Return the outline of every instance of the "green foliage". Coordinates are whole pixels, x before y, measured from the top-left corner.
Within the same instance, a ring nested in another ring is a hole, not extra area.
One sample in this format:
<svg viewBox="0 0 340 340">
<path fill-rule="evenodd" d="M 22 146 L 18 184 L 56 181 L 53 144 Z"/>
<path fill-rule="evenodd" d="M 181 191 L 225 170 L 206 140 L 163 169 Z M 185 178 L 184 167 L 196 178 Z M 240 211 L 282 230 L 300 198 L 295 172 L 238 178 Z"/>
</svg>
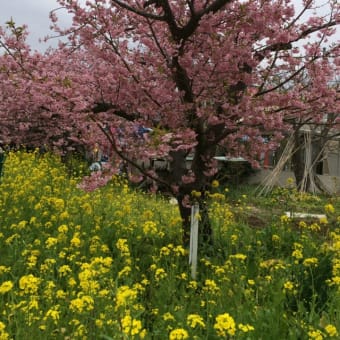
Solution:
<svg viewBox="0 0 340 340">
<path fill-rule="evenodd" d="M 188 263 L 188 250 L 181 246 L 181 221 L 177 207 L 162 197 L 133 191 L 123 178 L 114 178 L 104 187 L 91 192 L 85 192 L 78 188 L 79 178 L 70 177 L 66 166 L 56 156 L 19 152 L 9 154 L 6 159 L 4 176 L 0 186 L 0 309 L 0 338 L 37 339 L 225 339 L 307 339 L 336 338 L 340 332 L 340 320 L 338 312 L 340 301 L 340 266 L 339 203 L 336 198 L 302 200 L 303 206 L 311 206 L 320 213 L 326 213 L 328 220 L 316 221 L 291 220 L 284 215 L 284 207 L 277 195 L 256 201 L 249 191 L 229 192 L 214 183 L 214 192 L 210 194 L 210 216 L 214 231 L 214 248 L 209 253 L 200 248 L 197 279 L 193 281 Z M 276 213 L 267 210 L 271 206 Z"/>
</svg>

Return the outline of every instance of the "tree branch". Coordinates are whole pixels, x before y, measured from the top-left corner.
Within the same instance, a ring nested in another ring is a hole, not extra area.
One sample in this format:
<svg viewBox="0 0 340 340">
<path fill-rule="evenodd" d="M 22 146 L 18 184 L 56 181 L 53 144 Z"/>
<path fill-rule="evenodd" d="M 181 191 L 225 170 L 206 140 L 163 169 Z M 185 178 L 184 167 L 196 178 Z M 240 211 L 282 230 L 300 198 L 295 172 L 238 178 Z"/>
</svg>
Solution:
<svg viewBox="0 0 340 340">
<path fill-rule="evenodd" d="M 184 92 L 184 101 L 188 103 L 192 103 L 194 99 L 194 95 L 192 91 L 191 82 L 190 78 L 188 76 L 186 71 L 180 64 L 176 55 L 172 60 L 172 64 L 171 66 L 175 69 L 173 73 L 173 77 L 176 84 L 179 90 Z"/>
<path fill-rule="evenodd" d="M 177 41 L 184 40 L 186 40 L 194 33 L 198 26 L 199 22 L 203 16 L 212 12 L 214 13 L 216 12 L 232 1 L 233 0 L 216 0 L 208 6 L 204 6 L 206 7 L 200 11 L 195 13 L 192 7 L 190 7 L 191 17 L 187 24 L 179 30 L 177 38 Z"/>
<path fill-rule="evenodd" d="M 119 117 L 131 122 L 141 117 L 138 113 L 129 113 L 123 110 L 120 110 L 116 108 L 118 107 L 110 103 L 100 102 L 101 103 L 96 103 L 94 107 L 90 111 L 95 114 L 103 112 L 112 111 L 113 114 Z"/>
<path fill-rule="evenodd" d="M 160 21 L 164 21 L 164 17 L 163 16 L 155 15 L 151 13 L 147 12 L 131 6 L 119 0 L 111 0 L 113 4 L 115 4 L 122 8 L 141 16 L 145 18 L 147 18 Z"/>
</svg>

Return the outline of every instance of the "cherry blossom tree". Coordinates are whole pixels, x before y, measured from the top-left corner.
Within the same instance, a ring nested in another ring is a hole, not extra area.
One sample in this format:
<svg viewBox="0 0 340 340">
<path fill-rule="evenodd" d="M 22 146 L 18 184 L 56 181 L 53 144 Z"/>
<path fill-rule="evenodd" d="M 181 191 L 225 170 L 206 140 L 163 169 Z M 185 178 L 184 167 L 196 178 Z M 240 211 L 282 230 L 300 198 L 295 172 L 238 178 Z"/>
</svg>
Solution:
<svg viewBox="0 0 340 340">
<path fill-rule="evenodd" d="M 78 77 L 79 72 L 84 73 L 84 68 L 75 61 L 75 52 L 69 60 L 64 50 L 50 50 L 43 54 L 31 51 L 30 47 L 25 43 L 28 32 L 26 26 L 16 26 L 12 19 L 7 24 L 7 28 L 0 28 L 0 47 L 4 53 L 0 58 L 0 122 L 1 140 L 6 144 L 14 147 L 39 148 L 60 152 L 62 156 L 66 156 L 75 151 L 85 153 L 84 149 L 90 149 L 94 143 L 92 136 L 96 134 L 100 136 L 95 140 L 98 144 L 101 135 L 96 125 L 89 119 L 80 120 L 76 113 L 84 110 L 84 90 L 80 96 L 75 88 L 71 88 L 71 79 Z"/>
<path fill-rule="evenodd" d="M 318 100 L 318 107 L 326 109 L 333 91 L 327 92 L 327 81 L 332 78 L 331 70 L 339 71 L 339 43 L 332 40 L 340 20 L 338 3 L 327 0 L 327 15 L 314 14 L 315 0 L 302 0 L 302 9 L 296 12 L 291 0 L 149 0 L 89 0 L 85 2 L 70 0 L 59 0 L 60 5 L 73 16 L 72 26 L 68 30 L 59 29 L 56 10 L 50 14 L 55 31 L 69 39 L 57 49 L 42 55 L 31 53 L 21 40 L 15 42 L 16 32 L 5 39 L 5 31 L 1 32 L 3 44 L 8 50 L 2 61 L 2 82 L 7 90 L 0 112 L 5 117 L 20 113 L 27 123 L 47 115 L 47 123 L 51 125 L 51 135 L 56 135 L 53 129 L 67 130 L 74 139 L 82 137 L 88 141 L 110 145 L 111 151 L 135 169 L 131 174 L 145 177 L 177 198 L 183 222 L 183 243 L 188 244 L 190 225 L 190 207 L 194 199 L 200 204 L 203 241 L 211 241 L 212 229 L 208 219 L 207 194 L 217 169 L 216 154 L 246 157 L 255 167 L 259 160 L 259 155 L 267 149 L 273 149 L 291 127 L 288 117 L 293 113 L 313 115 L 313 100 L 306 100 L 309 93 L 325 93 Z M 160 173 L 142 165 L 153 159 L 167 160 L 167 168 Z M 137 126 L 146 126 L 154 130 L 148 139 L 140 139 Z M 299 77 L 307 72 L 311 80 L 309 88 L 298 83 Z M 52 124 L 48 119 L 57 114 L 58 124 Z M 338 111 L 338 104 L 332 102 L 333 109 Z M 263 136 L 270 136 L 265 144 Z M 188 155 L 193 159 L 187 163 Z"/>
<path fill-rule="evenodd" d="M 74 131 L 70 133 L 72 125 L 75 126 L 72 117 L 64 117 L 66 101 L 61 104 L 60 98 L 68 96 L 67 104 L 71 110 L 73 104 L 72 99 L 76 94 L 66 93 L 69 89 L 68 74 L 72 74 L 76 69 L 68 69 L 65 62 L 61 68 L 60 58 L 65 58 L 55 51 L 44 56 L 36 52 L 32 53 L 25 41 L 28 33 L 26 27 L 17 27 L 12 20 L 7 23 L 7 30 L 0 29 L 1 37 L 0 44 L 4 52 L 0 59 L 0 73 L 1 85 L 0 102 L 1 118 L 0 122 L 1 132 L 1 137 L 4 141 L 13 145 L 23 145 L 33 147 L 44 145 L 66 146 L 68 142 L 66 136 L 74 135 Z"/>
</svg>

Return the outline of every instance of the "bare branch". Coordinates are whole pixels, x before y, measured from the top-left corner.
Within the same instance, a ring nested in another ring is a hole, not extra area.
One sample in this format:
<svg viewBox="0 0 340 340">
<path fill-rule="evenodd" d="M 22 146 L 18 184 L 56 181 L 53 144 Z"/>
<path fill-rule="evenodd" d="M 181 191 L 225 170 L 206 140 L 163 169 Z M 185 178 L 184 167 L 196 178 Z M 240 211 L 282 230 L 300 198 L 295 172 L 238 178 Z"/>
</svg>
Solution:
<svg viewBox="0 0 340 340">
<path fill-rule="evenodd" d="M 98 113 L 112 111 L 113 114 L 119 117 L 123 118 L 128 121 L 133 121 L 139 118 L 141 116 L 137 113 L 128 113 L 127 111 L 119 109 L 114 105 L 110 103 L 102 102 L 98 103 L 96 103 L 94 107 L 91 110 L 92 113 L 96 114 Z"/>
<path fill-rule="evenodd" d="M 278 89 L 282 87 L 297 76 L 299 74 L 306 68 L 307 64 L 304 65 L 299 68 L 299 69 L 294 72 L 288 77 L 282 81 L 277 85 L 265 90 L 260 90 L 256 93 L 254 97 L 256 97 L 269 93 Z M 315 61 L 319 57 L 315 57 L 308 63 L 311 63 Z"/>
<path fill-rule="evenodd" d="M 210 4 L 210 5 L 205 7 L 199 14 L 202 18 L 203 15 L 211 13 L 211 12 L 215 13 L 216 12 L 222 8 L 227 4 L 233 1 L 234 0 L 215 0 L 215 1 Z"/>
<path fill-rule="evenodd" d="M 164 17 L 153 14 L 139 9 L 131 6 L 119 0 L 111 0 L 113 4 L 115 4 L 122 8 L 141 16 L 145 18 L 147 18 L 160 21 L 164 21 Z"/>
</svg>

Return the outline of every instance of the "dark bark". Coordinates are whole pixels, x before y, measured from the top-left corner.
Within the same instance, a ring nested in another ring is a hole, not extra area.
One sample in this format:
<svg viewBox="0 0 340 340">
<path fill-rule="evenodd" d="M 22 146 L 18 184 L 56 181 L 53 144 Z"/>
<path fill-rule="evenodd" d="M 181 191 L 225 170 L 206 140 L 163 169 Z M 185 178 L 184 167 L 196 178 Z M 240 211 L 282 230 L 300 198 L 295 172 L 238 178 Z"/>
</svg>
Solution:
<svg viewBox="0 0 340 340">
<path fill-rule="evenodd" d="M 305 157 L 305 151 L 303 147 L 302 148 L 303 142 L 303 136 L 301 136 L 298 132 L 295 136 L 295 142 L 294 140 L 295 147 L 294 154 L 293 152 L 292 159 L 292 169 L 294 173 L 297 187 L 299 189 L 301 189 L 304 173 L 305 163 L 304 155 Z"/>
<path fill-rule="evenodd" d="M 191 207 L 187 205 L 183 204 L 184 198 L 185 200 L 185 195 L 179 193 L 176 197 L 177 200 L 181 218 L 182 218 L 182 242 L 184 247 L 189 247 L 190 243 L 190 236 L 191 216 Z"/>
<path fill-rule="evenodd" d="M 199 238 L 201 239 L 203 244 L 208 245 L 212 245 L 213 241 L 213 231 L 209 215 L 209 207 L 205 197 L 204 196 L 199 200 L 200 216 L 200 227 L 199 229 L 201 237 Z"/>
<path fill-rule="evenodd" d="M 202 197 L 198 200 L 200 217 L 199 224 L 199 240 L 202 245 L 211 245 L 213 242 L 213 232 L 212 227 L 209 216 L 208 204 L 204 197 Z M 191 205 L 182 204 L 186 197 L 182 194 L 178 194 L 177 197 L 179 209 L 182 220 L 182 242 L 185 247 L 189 247 L 190 243 L 191 216 Z"/>
</svg>

